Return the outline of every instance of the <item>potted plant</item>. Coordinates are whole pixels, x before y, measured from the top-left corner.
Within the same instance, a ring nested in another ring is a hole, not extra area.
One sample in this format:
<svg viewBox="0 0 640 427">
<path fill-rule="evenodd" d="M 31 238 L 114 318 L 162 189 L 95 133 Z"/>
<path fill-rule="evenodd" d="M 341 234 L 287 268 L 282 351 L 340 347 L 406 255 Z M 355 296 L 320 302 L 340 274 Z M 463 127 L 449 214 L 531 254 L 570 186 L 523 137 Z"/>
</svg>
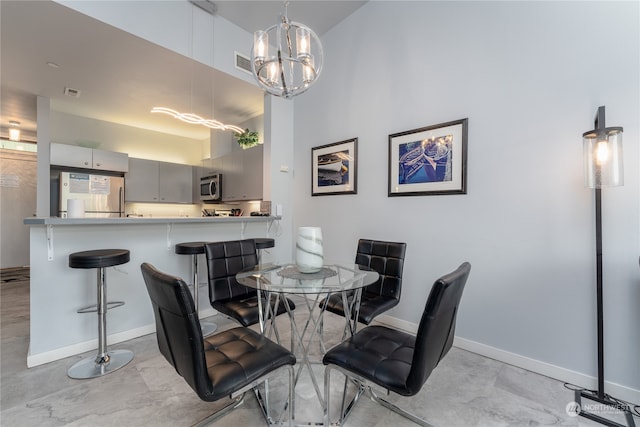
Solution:
<svg viewBox="0 0 640 427">
<path fill-rule="evenodd" d="M 259 141 L 258 131 L 251 131 L 247 128 L 244 132 L 234 134 L 238 144 L 244 149 L 250 148 L 258 145 Z"/>
</svg>

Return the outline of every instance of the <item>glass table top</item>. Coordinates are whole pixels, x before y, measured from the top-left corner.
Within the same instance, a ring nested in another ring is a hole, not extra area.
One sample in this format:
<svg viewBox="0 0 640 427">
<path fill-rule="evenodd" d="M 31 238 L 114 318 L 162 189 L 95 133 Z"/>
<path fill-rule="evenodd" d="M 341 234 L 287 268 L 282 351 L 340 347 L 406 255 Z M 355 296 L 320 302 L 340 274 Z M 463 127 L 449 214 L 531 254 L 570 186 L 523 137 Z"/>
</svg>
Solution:
<svg viewBox="0 0 640 427">
<path fill-rule="evenodd" d="M 284 293 L 309 294 L 330 293 L 357 289 L 374 283 L 379 277 L 377 272 L 356 264 L 325 264 L 320 271 L 313 273 L 301 273 L 294 263 L 269 263 L 255 266 L 251 269 L 238 273 L 235 278 L 243 285 L 263 291 Z"/>
</svg>

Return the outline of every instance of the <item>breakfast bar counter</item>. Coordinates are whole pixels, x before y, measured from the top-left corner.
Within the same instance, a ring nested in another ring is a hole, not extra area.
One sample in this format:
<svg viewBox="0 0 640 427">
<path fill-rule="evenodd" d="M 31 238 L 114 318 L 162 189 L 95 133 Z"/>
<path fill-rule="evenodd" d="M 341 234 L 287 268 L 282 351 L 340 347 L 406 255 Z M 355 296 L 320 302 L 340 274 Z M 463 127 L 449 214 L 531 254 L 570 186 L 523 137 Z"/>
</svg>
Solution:
<svg viewBox="0 0 640 427">
<path fill-rule="evenodd" d="M 40 217 L 25 218 L 24 223 L 30 227 L 30 342 L 27 365 L 34 366 L 96 349 L 98 344 L 96 336 L 97 316 L 77 313 L 78 309 L 96 303 L 96 270 L 69 269 L 69 255 L 75 252 L 108 248 L 130 250 L 130 262 L 109 268 L 107 274 L 107 300 L 125 301 L 124 305 L 108 311 L 108 346 L 156 331 L 150 302 L 140 271 L 142 262 L 149 262 L 161 270 L 181 277 L 188 283 L 191 276 L 191 262 L 189 258 L 175 254 L 175 243 L 196 241 L 218 241 L 275 236 L 281 217 L 267 216 L 248 216 L 243 217 L 174 217 L 74 218 Z M 200 317 L 207 317 L 216 313 L 209 305 L 205 274 L 200 274 Z M 200 260 L 200 271 L 206 271 L 206 264 L 203 256 Z"/>
<path fill-rule="evenodd" d="M 30 225 L 60 225 L 64 226 L 71 225 L 111 225 L 115 224 L 120 225 L 157 224 L 212 224 L 219 223 L 223 224 L 236 223 L 242 224 L 257 223 L 270 223 L 275 220 L 279 220 L 281 217 L 269 216 L 225 216 L 187 217 L 133 217 L 86 218 L 37 217 L 26 218 L 23 224 Z"/>
</svg>

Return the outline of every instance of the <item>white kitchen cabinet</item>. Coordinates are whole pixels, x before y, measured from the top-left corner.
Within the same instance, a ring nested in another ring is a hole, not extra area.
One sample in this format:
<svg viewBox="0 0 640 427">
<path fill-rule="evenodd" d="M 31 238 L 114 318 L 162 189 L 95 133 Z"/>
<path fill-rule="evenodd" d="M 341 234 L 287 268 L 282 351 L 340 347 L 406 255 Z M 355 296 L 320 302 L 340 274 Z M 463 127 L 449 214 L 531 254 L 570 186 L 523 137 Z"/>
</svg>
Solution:
<svg viewBox="0 0 640 427">
<path fill-rule="evenodd" d="M 127 172 L 129 164 L 127 153 L 114 152 L 78 146 L 64 144 L 52 143 L 50 147 L 50 165 L 64 166 L 88 169 L 123 172 Z"/>
<path fill-rule="evenodd" d="M 126 172 L 128 171 L 128 154 L 124 153 L 93 149 L 92 151 L 93 169 Z"/>
<path fill-rule="evenodd" d="M 125 201 L 130 202 L 185 203 L 193 203 L 193 167 L 189 165 L 178 164 L 131 158 L 129 162 L 129 171 L 125 177 Z"/>
</svg>

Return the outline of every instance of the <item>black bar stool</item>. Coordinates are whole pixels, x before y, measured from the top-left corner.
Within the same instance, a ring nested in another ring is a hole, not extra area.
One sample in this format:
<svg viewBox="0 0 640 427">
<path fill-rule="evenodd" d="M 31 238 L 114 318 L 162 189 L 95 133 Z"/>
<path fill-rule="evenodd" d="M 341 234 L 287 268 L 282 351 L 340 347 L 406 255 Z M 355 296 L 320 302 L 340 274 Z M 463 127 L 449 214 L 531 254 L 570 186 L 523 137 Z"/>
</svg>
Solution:
<svg viewBox="0 0 640 427">
<path fill-rule="evenodd" d="M 68 371 L 68 376 L 75 379 L 85 379 L 97 377 L 110 373 L 128 364 L 133 359 L 134 353 L 129 350 L 119 350 L 107 351 L 106 315 L 108 308 L 113 308 L 124 304 L 124 302 L 113 302 L 111 307 L 108 306 L 106 292 L 106 267 L 109 267 L 126 263 L 130 261 L 130 251 L 122 249 L 100 249 L 73 253 L 69 255 L 69 267 L 84 269 L 97 269 L 97 303 L 95 311 L 88 306 L 77 311 L 81 313 L 96 311 L 98 315 L 98 352 L 96 358 L 90 357 L 81 360 L 73 365 Z"/>
<path fill-rule="evenodd" d="M 199 293 L 198 290 L 199 286 L 198 281 L 198 255 L 206 253 L 204 245 L 208 242 L 184 242 L 175 245 L 175 254 L 192 255 L 192 273 L 194 302 L 196 313 L 198 313 L 199 301 L 198 297 Z M 203 336 L 203 338 L 213 333 L 217 329 L 217 325 L 215 323 L 207 322 L 200 322 Z"/>
<path fill-rule="evenodd" d="M 272 248 L 275 246 L 275 242 L 273 238 L 254 238 L 255 243 L 257 251 L 258 251 L 258 262 L 260 265 L 261 261 L 261 257 L 262 251 L 263 249 Z"/>
</svg>

